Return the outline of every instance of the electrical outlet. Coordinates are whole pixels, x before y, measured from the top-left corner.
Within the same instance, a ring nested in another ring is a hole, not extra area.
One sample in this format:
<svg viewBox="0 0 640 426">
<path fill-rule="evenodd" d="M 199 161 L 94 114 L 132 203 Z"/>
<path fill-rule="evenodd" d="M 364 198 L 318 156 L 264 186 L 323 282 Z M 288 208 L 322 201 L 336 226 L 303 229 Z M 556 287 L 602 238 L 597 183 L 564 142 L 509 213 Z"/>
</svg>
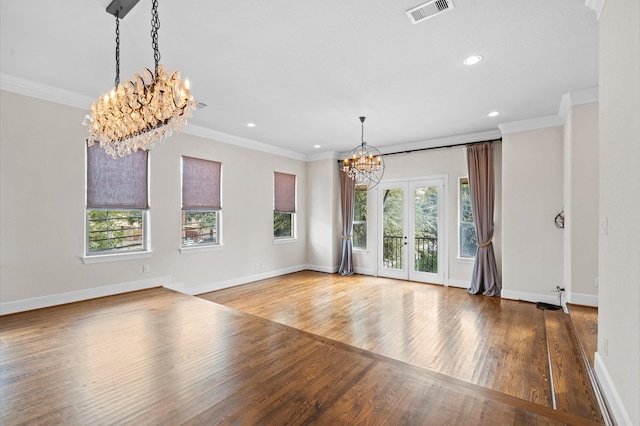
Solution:
<svg viewBox="0 0 640 426">
<path fill-rule="evenodd" d="M 604 340 L 604 352 L 605 356 L 609 357 L 608 356 L 608 338 L 605 337 Z"/>
<path fill-rule="evenodd" d="M 143 273 L 147 273 L 150 272 L 150 266 L 148 264 L 144 264 L 146 265 L 143 265 Z"/>
<path fill-rule="evenodd" d="M 595 287 L 598 288 L 599 286 L 599 277 L 596 276 L 595 279 Z"/>
</svg>

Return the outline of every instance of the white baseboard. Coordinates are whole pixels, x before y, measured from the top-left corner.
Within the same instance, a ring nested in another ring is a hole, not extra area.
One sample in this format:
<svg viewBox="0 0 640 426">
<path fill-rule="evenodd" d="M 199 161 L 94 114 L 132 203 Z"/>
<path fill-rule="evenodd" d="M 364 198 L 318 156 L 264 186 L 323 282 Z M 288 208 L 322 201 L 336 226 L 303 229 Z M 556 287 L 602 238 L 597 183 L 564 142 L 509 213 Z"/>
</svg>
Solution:
<svg viewBox="0 0 640 426">
<path fill-rule="evenodd" d="M 449 279 L 447 283 L 447 286 L 460 288 L 467 289 L 470 287 L 470 281 L 454 279 Z"/>
<path fill-rule="evenodd" d="M 21 300 L 12 302 L 0 303 L 0 315 L 4 315 L 9 314 L 43 308 L 86 300 L 140 290 L 156 287 L 168 286 L 171 280 L 170 275 L 153 278 L 87 289 Z"/>
<path fill-rule="evenodd" d="M 270 271 L 259 274 L 251 275 L 218 282 L 211 283 L 189 288 L 183 288 L 183 292 L 190 295 L 197 295 L 248 283 L 287 274 L 306 270 L 308 265 L 299 265 L 293 267 Z"/>
<path fill-rule="evenodd" d="M 184 282 L 176 283 L 172 283 L 170 282 L 162 286 L 165 288 L 173 290 L 177 292 L 183 293 L 185 292 L 184 290 L 185 286 Z"/>
<path fill-rule="evenodd" d="M 364 268 L 354 267 L 354 273 L 362 275 L 373 276 L 375 276 L 375 272 L 374 268 Z"/>
<path fill-rule="evenodd" d="M 596 352 L 594 357 L 595 371 L 596 376 L 601 387 L 607 402 L 610 409 L 610 414 L 613 416 L 616 423 L 621 426 L 632 426 L 631 420 L 625 409 L 620 397 L 604 363 L 598 352 Z"/>
<path fill-rule="evenodd" d="M 543 294 L 523 292 L 509 290 L 503 288 L 502 290 L 501 297 L 507 299 L 518 300 L 522 300 L 535 303 L 540 302 L 552 304 L 557 305 L 559 301 L 558 296 L 550 294 L 549 295 Z"/>
<path fill-rule="evenodd" d="M 598 306 L 598 295 L 591 295 L 575 293 L 572 293 L 569 295 L 570 299 L 570 303 L 581 305 L 596 307 Z"/>
<path fill-rule="evenodd" d="M 314 265 L 308 264 L 304 267 L 308 270 L 327 273 L 337 273 L 339 268 L 339 266 L 327 267 L 328 266 Z"/>
</svg>

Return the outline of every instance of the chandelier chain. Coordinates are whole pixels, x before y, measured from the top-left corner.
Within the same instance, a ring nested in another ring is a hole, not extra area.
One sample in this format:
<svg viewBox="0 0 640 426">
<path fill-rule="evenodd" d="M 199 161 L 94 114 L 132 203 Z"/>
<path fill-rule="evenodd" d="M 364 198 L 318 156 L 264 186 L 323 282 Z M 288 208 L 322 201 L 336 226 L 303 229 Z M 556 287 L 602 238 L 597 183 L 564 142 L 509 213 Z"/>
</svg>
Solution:
<svg viewBox="0 0 640 426">
<path fill-rule="evenodd" d="M 120 41 L 119 18 L 119 14 L 117 10 L 115 14 L 116 20 L 116 54 L 115 52 L 116 60 L 116 68 L 115 87 L 117 88 L 120 82 Z"/>
<path fill-rule="evenodd" d="M 158 42 L 158 31 L 160 27 L 160 22 L 158 14 L 158 0 L 153 0 L 152 7 L 152 15 L 151 24 L 152 28 L 151 32 L 152 42 L 152 47 L 154 52 L 155 70 L 156 75 L 158 72 L 158 68 L 160 60 L 160 54 Z"/>
</svg>

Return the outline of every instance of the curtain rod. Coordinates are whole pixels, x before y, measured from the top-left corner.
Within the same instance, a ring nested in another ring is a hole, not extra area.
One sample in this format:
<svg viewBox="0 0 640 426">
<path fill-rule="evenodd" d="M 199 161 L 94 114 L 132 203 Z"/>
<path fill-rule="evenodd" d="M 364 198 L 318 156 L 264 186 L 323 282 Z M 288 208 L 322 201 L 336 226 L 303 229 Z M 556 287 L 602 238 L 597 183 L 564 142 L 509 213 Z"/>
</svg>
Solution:
<svg viewBox="0 0 640 426">
<path fill-rule="evenodd" d="M 474 142 L 461 143 L 450 145 L 445 145 L 432 147 L 420 148 L 402 151 L 398 151 L 389 153 L 382 153 L 383 156 L 409 153 L 436 149 L 449 148 L 479 144 L 489 142 L 501 142 L 503 138 L 494 139 Z M 338 162 L 342 162 L 344 160 L 337 160 Z"/>
</svg>

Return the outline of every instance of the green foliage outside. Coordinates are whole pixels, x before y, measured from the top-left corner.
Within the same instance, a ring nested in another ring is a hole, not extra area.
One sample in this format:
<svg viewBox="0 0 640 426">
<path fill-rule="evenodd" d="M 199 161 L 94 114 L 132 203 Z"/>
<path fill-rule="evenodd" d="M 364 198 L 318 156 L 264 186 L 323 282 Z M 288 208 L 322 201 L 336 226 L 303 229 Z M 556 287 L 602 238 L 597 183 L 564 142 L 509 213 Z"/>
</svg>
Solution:
<svg viewBox="0 0 640 426">
<path fill-rule="evenodd" d="M 437 273 L 438 269 L 438 250 L 437 246 L 438 230 L 438 192 L 437 187 L 427 187 L 423 188 L 416 188 L 414 193 L 415 209 L 415 261 L 414 266 L 416 271 Z"/>
<path fill-rule="evenodd" d="M 367 218 L 367 190 L 356 190 L 355 193 L 354 218 L 352 236 L 353 248 L 366 249 L 367 228 L 366 224 Z"/>
<path fill-rule="evenodd" d="M 477 237 L 473 221 L 469 184 L 467 179 L 462 179 L 460 187 L 460 223 L 460 255 L 463 257 L 475 257 L 477 250 Z"/>
<path fill-rule="evenodd" d="M 88 224 L 88 240 L 89 252 L 136 250 L 143 249 L 143 211 L 137 210 L 89 210 L 88 215 L 89 219 Z"/>
<path fill-rule="evenodd" d="M 182 242 L 183 246 L 197 244 L 213 244 L 217 243 L 217 211 L 183 211 L 183 223 Z"/>
<path fill-rule="evenodd" d="M 414 198 L 415 214 L 415 252 L 414 267 L 416 271 L 429 272 L 437 272 L 438 260 L 437 254 L 438 210 L 438 192 L 437 187 L 415 188 Z M 403 192 L 400 188 L 383 191 L 383 227 L 384 243 L 383 250 L 384 264 L 388 267 L 401 269 L 403 267 L 402 248 L 404 244 L 403 225 L 404 216 L 403 207 Z"/>
<path fill-rule="evenodd" d="M 286 213 L 274 212 L 274 238 L 293 238 L 293 213 Z"/>
</svg>

